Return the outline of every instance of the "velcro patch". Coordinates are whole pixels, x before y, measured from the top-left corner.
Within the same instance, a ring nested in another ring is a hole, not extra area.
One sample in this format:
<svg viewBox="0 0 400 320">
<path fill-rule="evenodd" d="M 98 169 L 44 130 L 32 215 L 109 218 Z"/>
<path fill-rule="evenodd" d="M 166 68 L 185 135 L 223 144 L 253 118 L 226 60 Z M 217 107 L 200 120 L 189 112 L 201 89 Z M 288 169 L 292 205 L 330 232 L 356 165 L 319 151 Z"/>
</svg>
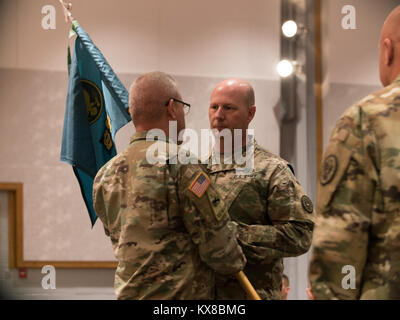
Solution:
<svg viewBox="0 0 400 320">
<path fill-rule="evenodd" d="M 214 214 L 214 215 L 217 221 L 220 221 L 224 215 L 225 212 L 224 209 L 225 206 L 224 203 L 215 192 L 209 192 L 208 195 L 211 205 L 212 203 L 212 207 Z"/>
<path fill-rule="evenodd" d="M 210 180 L 205 173 L 201 172 L 196 176 L 196 177 L 189 187 L 188 189 L 194 193 L 198 198 L 201 198 L 206 191 L 210 185 Z"/>
<path fill-rule="evenodd" d="M 304 195 L 301 197 L 301 201 L 303 209 L 307 212 L 311 214 L 312 212 L 313 214 L 313 204 L 311 200 L 308 196 Z"/>
<path fill-rule="evenodd" d="M 320 181 L 322 185 L 326 185 L 326 184 L 330 183 L 335 176 L 338 168 L 338 160 L 336 156 L 331 154 L 332 155 L 330 155 L 324 159 L 322 166 L 322 172 L 320 177 Z"/>
</svg>

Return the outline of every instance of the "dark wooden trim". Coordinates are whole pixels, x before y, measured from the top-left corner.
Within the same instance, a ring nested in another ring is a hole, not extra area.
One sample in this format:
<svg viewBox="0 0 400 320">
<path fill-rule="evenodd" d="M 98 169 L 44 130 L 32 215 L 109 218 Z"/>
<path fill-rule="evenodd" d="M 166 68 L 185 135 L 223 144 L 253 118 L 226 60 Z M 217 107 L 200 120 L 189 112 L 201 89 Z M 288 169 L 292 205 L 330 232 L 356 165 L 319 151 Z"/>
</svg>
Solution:
<svg viewBox="0 0 400 320">
<path fill-rule="evenodd" d="M 323 141 L 322 118 L 323 106 L 322 85 L 323 81 L 322 58 L 322 46 L 321 7 L 321 0 L 315 0 L 315 86 L 316 108 L 316 141 L 317 171 L 317 179 L 319 178 L 320 166 L 322 160 L 323 150 Z"/>
<path fill-rule="evenodd" d="M 8 195 L 8 241 L 9 263 L 9 268 L 14 268 L 18 267 L 18 258 L 19 250 L 18 246 L 20 242 L 18 240 L 22 233 L 22 229 L 19 233 L 18 231 L 17 224 L 18 217 L 22 217 L 22 183 L 0 183 L 0 191 L 7 191 Z"/>
<path fill-rule="evenodd" d="M 12 191 L 7 190 L 8 196 L 8 242 L 9 264 L 9 268 L 16 268 L 16 246 L 15 248 L 16 242 L 16 225 L 15 221 L 16 217 L 15 218 L 16 202 L 16 193 Z"/>
</svg>

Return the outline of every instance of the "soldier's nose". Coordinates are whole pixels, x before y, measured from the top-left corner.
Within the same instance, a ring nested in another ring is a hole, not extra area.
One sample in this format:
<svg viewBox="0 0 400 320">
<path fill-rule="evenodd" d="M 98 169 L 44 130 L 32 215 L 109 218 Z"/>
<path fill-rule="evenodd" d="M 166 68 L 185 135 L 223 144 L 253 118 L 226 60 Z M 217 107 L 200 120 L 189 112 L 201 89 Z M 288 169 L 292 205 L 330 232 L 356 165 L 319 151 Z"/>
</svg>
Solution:
<svg viewBox="0 0 400 320">
<path fill-rule="evenodd" d="M 215 117 L 219 119 L 223 119 L 224 117 L 224 113 L 221 107 L 218 107 L 218 108 L 215 113 Z"/>
</svg>

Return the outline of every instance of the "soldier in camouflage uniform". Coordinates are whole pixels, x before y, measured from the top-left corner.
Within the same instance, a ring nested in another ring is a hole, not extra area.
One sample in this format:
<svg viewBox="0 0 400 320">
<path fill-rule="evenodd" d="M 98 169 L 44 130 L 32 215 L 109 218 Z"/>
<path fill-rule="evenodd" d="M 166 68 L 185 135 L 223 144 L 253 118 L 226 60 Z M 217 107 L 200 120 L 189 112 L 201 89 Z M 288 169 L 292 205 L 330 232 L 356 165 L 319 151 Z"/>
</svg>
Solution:
<svg viewBox="0 0 400 320">
<path fill-rule="evenodd" d="M 384 89 L 368 96 L 347 109 L 336 124 L 325 152 L 318 183 L 317 202 L 317 218 L 313 244 L 313 252 L 310 267 L 310 277 L 312 292 L 316 299 L 400 299 L 400 258 L 399 254 L 400 250 L 400 5 L 389 16 L 383 26 L 380 43 L 380 76 Z M 350 279 L 354 276 L 353 286 Z"/>
<path fill-rule="evenodd" d="M 95 179 L 93 191 L 94 208 L 103 223 L 106 235 L 110 237 L 118 265 L 115 275 L 115 288 L 118 299 L 214 299 L 215 271 L 222 274 L 235 274 L 244 268 L 245 258 L 236 239 L 236 226 L 230 220 L 223 200 L 218 194 L 210 181 L 205 168 L 197 164 L 180 165 L 172 152 L 177 146 L 167 138 L 158 137 L 158 141 L 146 141 L 148 130 L 155 128 L 161 129 L 169 135 L 169 121 L 176 121 L 179 131 L 185 127 L 183 104 L 174 80 L 169 76 L 160 72 L 153 72 L 139 77 L 132 86 L 130 93 L 130 110 L 136 130 L 131 139 L 129 147 L 108 162 L 98 173 Z M 156 163 L 149 160 L 148 151 L 157 143 Z"/>
<path fill-rule="evenodd" d="M 281 299 L 283 264 L 283 257 L 293 257 L 303 254 L 308 251 L 312 240 L 314 212 L 312 202 L 304 192 L 287 162 L 263 148 L 256 143 L 250 143 L 246 145 L 246 130 L 255 113 L 254 98 L 254 92 L 250 84 L 240 79 L 229 79 L 219 83 L 212 93 L 209 110 L 210 127 L 220 132 L 227 128 L 233 133 L 234 129 L 242 129 L 242 140 L 240 144 L 244 149 L 238 152 L 254 152 L 254 167 L 249 175 L 241 175 L 235 170 L 243 166 L 235 161 L 236 157 L 231 157 L 231 164 L 223 160 L 227 153 L 235 149 L 225 150 L 222 142 L 219 148 L 221 164 L 209 162 L 208 168 L 211 179 L 215 184 L 226 203 L 231 219 L 239 224 L 238 232 L 239 240 L 245 254 L 247 262 L 244 272 L 262 299 Z M 247 299 L 246 294 L 232 276 L 217 275 L 217 299 Z"/>
</svg>

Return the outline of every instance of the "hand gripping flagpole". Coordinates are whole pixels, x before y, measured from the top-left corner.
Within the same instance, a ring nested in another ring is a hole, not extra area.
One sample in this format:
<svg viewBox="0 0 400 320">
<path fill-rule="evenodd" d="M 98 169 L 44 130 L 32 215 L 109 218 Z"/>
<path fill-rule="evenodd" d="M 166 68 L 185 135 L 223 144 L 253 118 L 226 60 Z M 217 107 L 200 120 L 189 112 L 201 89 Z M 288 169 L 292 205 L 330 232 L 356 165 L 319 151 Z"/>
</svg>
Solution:
<svg viewBox="0 0 400 320">
<path fill-rule="evenodd" d="M 261 300 L 261 299 L 256 291 L 246 276 L 243 271 L 241 271 L 235 275 L 238 281 L 246 293 L 250 300 Z M 75 20 L 72 15 L 70 11 L 72 8 L 72 4 L 70 3 L 65 3 L 64 1 L 60 0 L 59 1 L 61 5 L 62 5 L 65 19 L 65 22 L 68 23 L 68 21 L 74 22 Z"/>
</svg>

